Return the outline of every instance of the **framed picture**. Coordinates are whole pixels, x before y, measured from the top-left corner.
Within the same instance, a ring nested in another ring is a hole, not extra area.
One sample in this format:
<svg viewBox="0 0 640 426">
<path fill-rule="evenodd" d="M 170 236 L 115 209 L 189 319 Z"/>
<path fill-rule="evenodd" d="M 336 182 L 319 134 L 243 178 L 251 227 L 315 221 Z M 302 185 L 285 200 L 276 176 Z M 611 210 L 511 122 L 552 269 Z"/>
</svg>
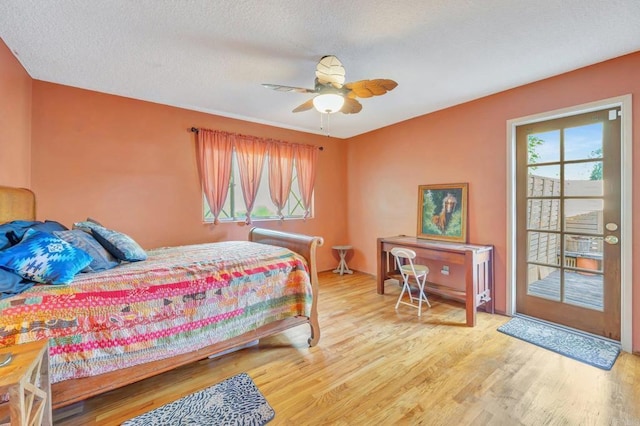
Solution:
<svg viewBox="0 0 640 426">
<path fill-rule="evenodd" d="M 467 215 L 468 183 L 453 184 L 419 185 L 417 238 L 421 238 L 466 243 L 467 235 Z"/>
</svg>

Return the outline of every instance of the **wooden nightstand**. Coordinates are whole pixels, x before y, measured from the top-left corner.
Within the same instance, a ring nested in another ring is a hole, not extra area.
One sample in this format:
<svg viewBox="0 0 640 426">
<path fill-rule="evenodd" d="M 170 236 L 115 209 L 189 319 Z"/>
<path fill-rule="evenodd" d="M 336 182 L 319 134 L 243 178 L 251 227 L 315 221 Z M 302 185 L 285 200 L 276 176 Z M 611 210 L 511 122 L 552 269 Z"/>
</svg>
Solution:
<svg viewBox="0 0 640 426">
<path fill-rule="evenodd" d="M 12 353 L 12 359 L 10 363 L 0 368 L 0 395 L 9 395 L 9 401 L 0 404 L 0 425 L 8 424 L 12 426 L 35 425 L 52 425 L 51 400 L 49 373 L 48 340 L 43 340 L 4 348 L 0 348 L 0 354 Z"/>
</svg>

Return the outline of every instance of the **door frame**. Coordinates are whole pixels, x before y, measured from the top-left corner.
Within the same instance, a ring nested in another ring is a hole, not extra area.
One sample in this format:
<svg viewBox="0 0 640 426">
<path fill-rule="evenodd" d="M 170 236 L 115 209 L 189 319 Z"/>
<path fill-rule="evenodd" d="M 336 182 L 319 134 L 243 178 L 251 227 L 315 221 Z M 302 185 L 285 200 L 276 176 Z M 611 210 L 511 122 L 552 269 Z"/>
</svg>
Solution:
<svg viewBox="0 0 640 426">
<path fill-rule="evenodd" d="M 632 96 L 629 94 L 574 106 L 513 119 L 507 121 L 507 235 L 506 315 L 514 316 L 516 309 L 516 197 L 516 160 L 515 156 L 516 138 L 515 130 L 517 126 L 543 121 L 614 107 L 621 107 L 621 129 L 621 227 L 624 231 L 623 235 L 633 235 L 632 228 L 632 116 Z M 632 352 L 632 238 L 621 238 L 621 338 L 620 343 L 623 351 Z"/>
</svg>

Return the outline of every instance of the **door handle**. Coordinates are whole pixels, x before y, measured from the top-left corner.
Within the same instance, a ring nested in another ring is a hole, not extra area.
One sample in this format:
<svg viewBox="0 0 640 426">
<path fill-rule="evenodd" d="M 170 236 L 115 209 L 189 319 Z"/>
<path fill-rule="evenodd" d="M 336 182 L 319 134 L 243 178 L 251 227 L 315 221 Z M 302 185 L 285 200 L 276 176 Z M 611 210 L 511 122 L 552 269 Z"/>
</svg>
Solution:
<svg viewBox="0 0 640 426">
<path fill-rule="evenodd" d="M 619 244 L 618 243 L 619 241 L 618 237 L 611 235 L 609 235 L 604 238 L 604 240 L 605 242 L 611 245 Z"/>
</svg>

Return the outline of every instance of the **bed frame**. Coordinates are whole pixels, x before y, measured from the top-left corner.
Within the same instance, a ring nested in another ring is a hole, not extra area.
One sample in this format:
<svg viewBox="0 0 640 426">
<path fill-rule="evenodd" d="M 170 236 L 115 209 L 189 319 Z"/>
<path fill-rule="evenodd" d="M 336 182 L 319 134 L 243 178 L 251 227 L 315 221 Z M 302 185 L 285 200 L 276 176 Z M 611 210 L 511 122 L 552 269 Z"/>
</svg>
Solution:
<svg viewBox="0 0 640 426">
<path fill-rule="evenodd" d="M 62 381 L 51 385 L 53 409 L 62 407 L 117 388 L 121 387 L 193 362 L 243 346 L 260 339 L 303 324 L 309 324 L 311 333 L 308 343 L 312 348 L 320 340 L 320 330 L 317 311 L 318 285 L 316 258 L 316 248 L 324 243 L 322 238 L 256 228 L 249 230 L 249 241 L 284 247 L 298 253 L 304 257 L 309 265 L 313 299 L 310 316 L 293 317 L 271 323 L 231 339 L 201 349 L 197 351 L 90 377 Z M 34 193 L 28 189 L 0 186 L 0 223 L 16 220 L 35 220 L 36 206 Z"/>
</svg>

